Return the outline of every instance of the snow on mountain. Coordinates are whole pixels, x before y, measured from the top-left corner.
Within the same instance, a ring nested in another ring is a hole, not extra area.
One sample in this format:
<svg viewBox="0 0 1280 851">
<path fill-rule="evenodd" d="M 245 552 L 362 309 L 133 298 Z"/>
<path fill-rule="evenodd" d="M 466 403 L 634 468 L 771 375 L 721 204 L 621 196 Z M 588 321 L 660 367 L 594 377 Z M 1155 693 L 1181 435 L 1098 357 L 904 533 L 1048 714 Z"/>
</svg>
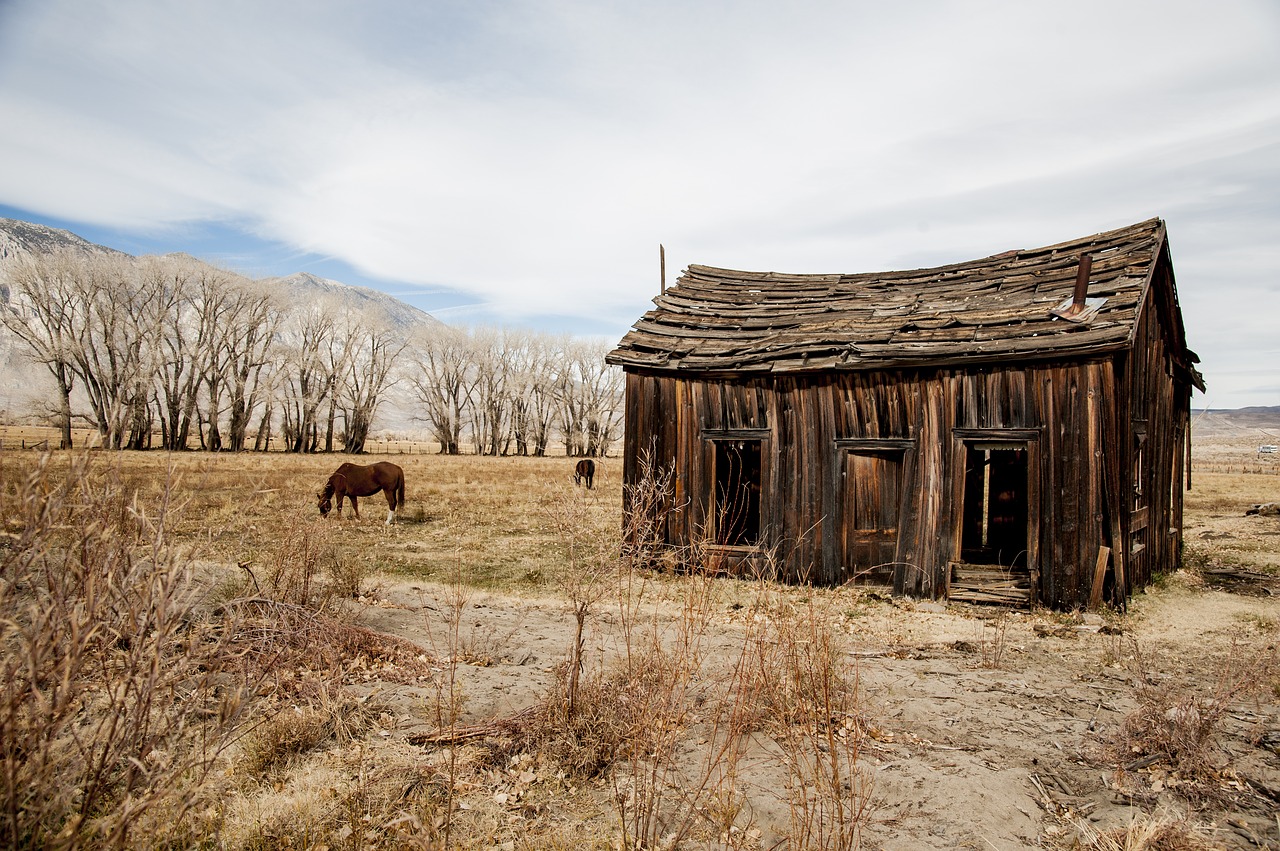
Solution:
<svg viewBox="0 0 1280 851">
<path fill-rule="evenodd" d="M 436 318 L 387 294 L 365 287 L 349 285 L 302 272 L 287 276 L 261 279 L 257 282 L 279 296 L 286 305 L 308 304 L 320 301 L 336 301 L 360 313 L 389 320 L 393 328 L 408 335 L 418 329 L 444 326 Z M 8 270 L 24 259 L 38 254 L 67 249 L 93 254 L 129 255 L 108 247 L 93 243 L 70 231 L 15 219 L 0 218 L 0 310 L 8 309 L 10 294 Z M 52 396 L 50 379 L 43 367 L 30 363 L 13 333 L 0 324 L 0 422 L 20 418 L 42 408 Z"/>
<path fill-rule="evenodd" d="M 442 326 L 441 322 L 429 314 L 380 291 L 319 277 L 303 271 L 288 276 L 260 279 L 259 283 L 283 297 L 287 303 L 300 303 L 323 298 L 334 299 L 362 312 L 379 313 L 385 316 L 397 330 L 406 330 L 419 326 Z"/>
</svg>

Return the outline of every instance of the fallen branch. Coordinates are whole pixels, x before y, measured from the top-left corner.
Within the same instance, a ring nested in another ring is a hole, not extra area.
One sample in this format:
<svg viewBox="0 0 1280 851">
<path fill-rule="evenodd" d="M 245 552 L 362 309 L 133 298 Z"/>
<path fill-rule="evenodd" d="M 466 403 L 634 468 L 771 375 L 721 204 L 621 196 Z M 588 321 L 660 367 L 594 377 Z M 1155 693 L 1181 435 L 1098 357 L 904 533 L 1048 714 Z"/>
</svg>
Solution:
<svg viewBox="0 0 1280 851">
<path fill-rule="evenodd" d="M 523 732 L 529 723 L 539 715 L 541 707 L 535 704 L 511 716 L 462 727 L 451 727 L 431 733 L 421 734 L 408 737 L 407 742 L 415 746 L 455 744 L 501 735 L 514 736 Z"/>
</svg>

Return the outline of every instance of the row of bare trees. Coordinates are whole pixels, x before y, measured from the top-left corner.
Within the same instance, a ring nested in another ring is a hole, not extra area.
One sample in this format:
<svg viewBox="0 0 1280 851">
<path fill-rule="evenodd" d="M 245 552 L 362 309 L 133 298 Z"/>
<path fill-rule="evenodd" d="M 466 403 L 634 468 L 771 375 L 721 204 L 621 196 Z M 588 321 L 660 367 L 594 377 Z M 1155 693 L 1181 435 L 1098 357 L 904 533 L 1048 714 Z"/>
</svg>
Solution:
<svg viewBox="0 0 1280 851">
<path fill-rule="evenodd" d="M 423 337 L 413 351 L 415 365 L 408 375 L 412 392 L 442 452 L 460 453 L 464 435 L 469 434 L 476 454 L 545 456 L 553 439 L 559 437 L 567 455 L 602 456 L 620 435 L 623 374 L 603 362 L 607 348 L 601 344 L 516 330 L 483 328 L 466 330 L 442 329 Z"/>
<path fill-rule="evenodd" d="M 427 424 L 446 454 L 460 452 L 466 439 L 477 453 L 543 455 L 555 437 L 562 439 L 567 454 L 603 454 L 619 435 L 621 374 L 603 363 L 604 347 L 566 338 L 504 330 L 422 327 L 411 340 L 386 317 L 335 298 L 288 305 L 258 283 L 185 256 L 145 257 L 68 251 L 36 256 L 7 267 L 8 304 L 0 303 L 0 315 L 33 360 L 48 369 L 56 392 L 48 413 L 61 430 L 63 447 L 71 444 L 73 422 L 82 421 L 97 429 L 104 447 L 143 449 L 159 441 L 162 448 L 267 449 L 277 437 L 287 452 L 363 451 L 379 408 L 397 383 L 410 388 L 415 416 Z"/>
</svg>

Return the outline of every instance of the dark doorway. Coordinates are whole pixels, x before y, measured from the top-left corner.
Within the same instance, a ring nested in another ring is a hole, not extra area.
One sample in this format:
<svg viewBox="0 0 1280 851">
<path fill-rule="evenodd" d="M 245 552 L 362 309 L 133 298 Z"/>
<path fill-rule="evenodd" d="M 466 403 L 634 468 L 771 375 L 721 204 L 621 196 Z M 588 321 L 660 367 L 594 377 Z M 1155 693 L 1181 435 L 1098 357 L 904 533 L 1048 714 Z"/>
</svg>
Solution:
<svg viewBox="0 0 1280 851">
<path fill-rule="evenodd" d="M 716 543 L 734 546 L 752 546 L 758 543 L 760 532 L 761 456 L 761 440 L 714 440 L 715 452 L 714 466 L 715 484 L 714 504 L 712 510 Z"/>
<path fill-rule="evenodd" d="M 1025 445 L 965 443 L 964 509 L 961 548 L 962 561 L 971 564 L 984 564 L 1026 570 L 1028 565 L 1028 453 Z"/>
</svg>

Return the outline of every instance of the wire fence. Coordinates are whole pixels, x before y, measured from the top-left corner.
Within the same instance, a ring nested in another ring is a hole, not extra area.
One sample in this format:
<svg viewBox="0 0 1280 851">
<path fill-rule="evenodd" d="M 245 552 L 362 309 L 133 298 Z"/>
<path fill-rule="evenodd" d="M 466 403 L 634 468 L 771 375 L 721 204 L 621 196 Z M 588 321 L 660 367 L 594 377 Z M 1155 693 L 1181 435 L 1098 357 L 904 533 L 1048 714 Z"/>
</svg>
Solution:
<svg viewBox="0 0 1280 851">
<path fill-rule="evenodd" d="M 12 451 L 25 450 L 44 451 L 61 448 L 61 434 L 57 429 L 37 426 L 0 426 L 0 451 Z M 405 437 L 384 437 L 365 440 L 364 455 L 426 455 L 440 453 L 440 444 L 435 441 Z M 73 429 L 72 444 L 75 448 L 96 448 L 102 444 L 98 431 L 90 429 Z M 286 450 L 284 441 L 272 437 L 265 452 L 283 454 Z M 568 457 L 561 442 L 547 447 L 546 457 Z M 457 454 L 464 455 L 477 454 L 473 445 L 462 444 Z M 197 438 L 188 442 L 188 450 L 197 451 L 202 449 Z M 246 441 L 247 451 L 253 451 L 255 435 L 249 435 Z M 158 449 L 161 445 L 161 436 L 157 433 L 152 444 Z M 618 445 L 614 444 L 608 454 L 614 454 Z"/>
</svg>

